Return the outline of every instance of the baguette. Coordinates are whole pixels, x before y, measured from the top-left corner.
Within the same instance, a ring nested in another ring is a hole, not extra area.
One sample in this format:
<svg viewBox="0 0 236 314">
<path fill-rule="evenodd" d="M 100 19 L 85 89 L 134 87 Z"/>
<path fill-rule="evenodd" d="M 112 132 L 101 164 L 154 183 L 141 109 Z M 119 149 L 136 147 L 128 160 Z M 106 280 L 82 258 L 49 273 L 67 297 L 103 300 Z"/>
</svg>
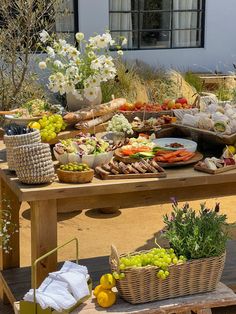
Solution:
<svg viewBox="0 0 236 314">
<path fill-rule="evenodd" d="M 88 129 L 92 127 L 94 127 L 107 121 L 113 116 L 113 113 L 109 113 L 109 114 L 102 116 L 96 118 L 91 120 L 86 121 L 82 121 L 76 124 L 75 127 L 75 128 L 80 130 L 83 129 Z"/>
<path fill-rule="evenodd" d="M 70 112 L 65 115 L 64 118 L 65 122 L 69 124 L 75 124 L 80 121 L 88 120 L 93 119 L 96 117 L 98 117 L 106 115 L 110 113 L 112 113 L 118 110 L 120 106 L 126 103 L 126 99 L 122 98 L 118 98 L 110 101 L 110 102 L 99 105 L 89 110 L 85 111 Z"/>
</svg>

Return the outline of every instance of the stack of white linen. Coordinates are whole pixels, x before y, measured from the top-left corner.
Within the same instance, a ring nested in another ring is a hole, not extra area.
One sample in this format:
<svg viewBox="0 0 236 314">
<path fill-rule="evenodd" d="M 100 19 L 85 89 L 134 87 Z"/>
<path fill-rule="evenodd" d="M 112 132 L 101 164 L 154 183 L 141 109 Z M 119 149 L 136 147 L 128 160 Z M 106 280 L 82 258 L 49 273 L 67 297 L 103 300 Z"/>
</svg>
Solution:
<svg viewBox="0 0 236 314">
<path fill-rule="evenodd" d="M 55 310 L 59 312 L 66 310 L 70 308 L 75 305 L 78 301 L 86 296 L 90 295 L 90 293 L 87 282 L 89 278 L 87 267 L 68 261 L 66 261 L 60 270 L 60 271 L 49 273 L 49 275 L 42 283 L 38 289 L 36 289 L 36 301 L 41 307 L 43 309 L 50 307 Z M 29 292 L 27 292 L 23 299 L 26 301 L 33 302 L 34 300 L 34 292 L 32 288 Z"/>
</svg>

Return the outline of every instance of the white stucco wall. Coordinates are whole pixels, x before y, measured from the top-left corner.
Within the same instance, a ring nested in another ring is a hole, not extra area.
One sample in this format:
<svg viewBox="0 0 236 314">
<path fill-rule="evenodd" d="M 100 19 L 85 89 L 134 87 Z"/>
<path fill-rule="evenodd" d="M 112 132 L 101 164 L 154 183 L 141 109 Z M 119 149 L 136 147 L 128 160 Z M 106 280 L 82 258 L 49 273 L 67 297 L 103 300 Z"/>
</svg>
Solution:
<svg viewBox="0 0 236 314">
<path fill-rule="evenodd" d="M 236 8 L 236 0 L 206 0 L 205 42 L 205 48 L 185 49 L 169 49 L 125 51 L 124 56 L 127 59 L 140 59 L 148 63 L 155 65 L 159 64 L 167 68 L 176 68 L 180 70 L 185 70 L 190 69 L 203 72 L 211 70 L 212 71 L 216 70 L 225 72 L 233 70 L 232 63 L 236 63 L 236 40 L 234 35 L 236 30 L 236 20 L 235 16 Z M 109 9 L 108 0 L 79 0 L 79 27 L 80 31 L 85 33 L 87 37 L 94 34 L 95 32 L 100 33 L 109 27 Z"/>
</svg>

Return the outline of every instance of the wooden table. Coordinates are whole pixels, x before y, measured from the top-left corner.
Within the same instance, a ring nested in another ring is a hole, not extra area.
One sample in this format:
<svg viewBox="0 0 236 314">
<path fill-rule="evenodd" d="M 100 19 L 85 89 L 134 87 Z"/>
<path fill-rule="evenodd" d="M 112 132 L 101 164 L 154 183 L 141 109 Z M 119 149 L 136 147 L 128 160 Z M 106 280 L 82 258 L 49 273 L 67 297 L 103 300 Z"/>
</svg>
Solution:
<svg viewBox="0 0 236 314">
<path fill-rule="evenodd" d="M 179 200 L 192 200 L 218 197 L 236 194 L 236 170 L 216 175 L 211 175 L 194 171 L 191 167 L 171 169 L 167 170 L 167 178 L 132 179 L 124 180 L 109 180 L 105 181 L 95 178 L 92 183 L 76 185 L 65 184 L 57 182 L 47 185 L 28 186 L 21 183 L 10 171 L 2 169 L 6 166 L 3 162 L 1 171 L 0 169 L 1 191 L 1 198 L 7 198 L 11 200 L 12 221 L 19 227 L 19 211 L 21 202 L 26 201 L 30 204 L 31 210 L 31 255 L 32 261 L 57 246 L 57 211 L 105 207 L 117 206 L 122 207 L 133 207 L 165 203 L 169 201 L 171 196 L 175 196 Z M 17 233 L 11 237 L 11 246 L 13 249 L 8 255 L 0 251 L 0 269 L 16 268 L 19 267 L 19 255 L 20 251 L 19 242 L 19 234 Z M 54 254 L 42 262 L 37 269 L 37 281 L 39 285 L 46 276 L 48 273 L 56 269 L 58 255 Z M 9 287 L 4 284 L 4 290 L 10 300 L 13 300 Z"/>
<path fill-rule="evenodd" d="M 220 307 L 224 307 L 231 306 L 236 304 L 236 294 L 232 290 L 221 283 L 219 283 L 215 291 L 211 292 L 170 299 L 142 304 L 133 305 L 123 301 L 123 300 L 118 297 L 116 304 L 109 308 L 109 313 L 118 314 L 174 314 L 172 313 L 181 314 L 191 314 L 193 310 L 193 312 L 197 314 L 211 314 L 211 308 Z M 95 314 L 99 312 L 101 314 L 107 314 L 107 309 L 103 309 L 100 307 L 98 305 L 95 298 L 93 297 L 74 310 L 71 314 Z M 20 314 L 19 309 L 19 303 L 14 303 L 15 313 Z"/>
</svg>

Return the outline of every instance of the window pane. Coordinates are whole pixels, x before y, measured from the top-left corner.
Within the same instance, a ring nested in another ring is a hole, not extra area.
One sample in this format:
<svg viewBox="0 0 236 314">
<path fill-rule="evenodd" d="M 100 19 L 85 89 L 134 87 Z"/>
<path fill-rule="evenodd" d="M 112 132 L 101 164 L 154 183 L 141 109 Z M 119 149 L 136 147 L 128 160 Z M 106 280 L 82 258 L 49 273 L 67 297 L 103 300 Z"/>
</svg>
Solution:
<svg viewBox="0 0 236 314">
<path fill-rule="evenodd" d="M 170 10 L 171 8 L 171 0 L 140 0 L 140 10 Z"/>
<path fill-rule="evenodd" d="M 140 16 L 140 28 L 143 29 L 170 29 L 170 13 L 166 13 L 160 12 L 162 13 L 153 12 L 149 12 L 147 13 L 141 13 Z"/>
<path fill-rule="evenodd" d="M 201 9 L 202 7 L 202 0 L 173 0 L 173 9 L 176 10 L 194 10 Z"/>
<path fill-rule="evenodd" d="M 130 11 L 136 9 L 137 11 L 138 7 L 138 0 L 110 0 L 110 11 Z"/>
<path fill-rule="evenodd" d="M 201 23 L 202 13 L 198 12 L 174 12 L 173 15 L 173 29 L 194 28 L 201 28 Z"/>
<path fill-rule="evenodd" d="M 120 30 L 129 30 L 138 29 L 138 13 L 110 13 L 110 28 L 111 32 L 113 30 L 115 31 Z"/>
<path fill-rule="evenodd" d="M 55 31 L 59 33 L 69 32 L 73 32 L 74 34 L 74 15 L 73 0 L 62 0 L 56 7 L 55 24 Z"/>
<path fill-rule="evenodd" d="M 125 37 L 127 40 L 127 44 L 121 47 L 124 49 L 137 49 L 138 47 L 138 32 L 111 32 L 111 34 L 112 38 L 117 42 L 115 43 L 120 43 L 121 40 L 120 39 L 121 37 Z"/>
<path fill-rule="evenodd" d="M 170 46 L 170 32 L 168 31 L 152 31 L 148 32 L 141 32 L 140 35 L 140 48 L 169 48 Z"/>
<path fill-rule="evenodd" d="M 201 31 L 191 30 L 182 30 L 180 31 L 173 31 L 172 34 L 172 46 L 176 48 L 179 47 L 201 47 Z"/>
</svg>

